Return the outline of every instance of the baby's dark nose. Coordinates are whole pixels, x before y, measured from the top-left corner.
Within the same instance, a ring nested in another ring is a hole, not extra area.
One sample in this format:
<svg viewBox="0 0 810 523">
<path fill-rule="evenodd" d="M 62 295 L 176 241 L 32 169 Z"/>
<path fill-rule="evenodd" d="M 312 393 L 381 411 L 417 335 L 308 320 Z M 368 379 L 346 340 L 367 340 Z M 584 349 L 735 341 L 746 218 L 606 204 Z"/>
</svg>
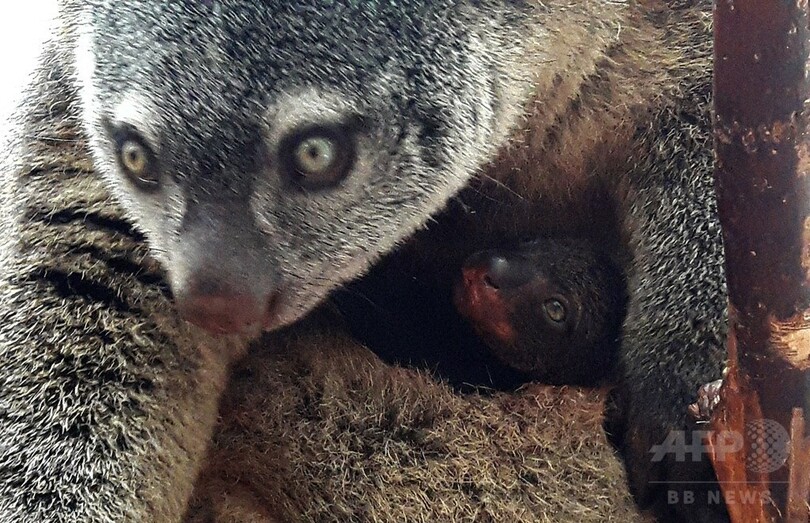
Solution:
<svg viewBox="0 0 810 523">
<path fill-rule="evenodd" d="M 499 290 L 512 289 L 526 284 L 532 279 L 534 272 L 532 264 L 524 258 L 511 256 L 495 251 L 483 251 L 470 256 L 464 264 L 463 271 L 466 285 L 483 285 Z M 477 278 L 481 281 L 472 281 Z"/>
</svg>

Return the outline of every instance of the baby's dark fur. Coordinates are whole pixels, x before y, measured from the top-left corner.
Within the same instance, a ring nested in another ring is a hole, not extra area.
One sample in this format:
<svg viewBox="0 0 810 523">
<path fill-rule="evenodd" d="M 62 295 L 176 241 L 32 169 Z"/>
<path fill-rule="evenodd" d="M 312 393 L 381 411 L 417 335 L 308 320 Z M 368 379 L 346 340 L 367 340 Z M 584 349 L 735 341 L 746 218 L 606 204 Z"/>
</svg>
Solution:
<svg viewBox="0 0 810 523">
<path fill-rule="evenodd" d="M 456 306 L 501 362 L 526 374 L 533 380 L 551 384 L 595 385 L 613 378 L 625 305 L 624 282 L 621 273 L 611 260 L 593 248 L 589 242 L 570 239 L 539 239 L 512 249 L 497 249 L 475 253 L 465 263 L 454 293 Z"/>
</svg>

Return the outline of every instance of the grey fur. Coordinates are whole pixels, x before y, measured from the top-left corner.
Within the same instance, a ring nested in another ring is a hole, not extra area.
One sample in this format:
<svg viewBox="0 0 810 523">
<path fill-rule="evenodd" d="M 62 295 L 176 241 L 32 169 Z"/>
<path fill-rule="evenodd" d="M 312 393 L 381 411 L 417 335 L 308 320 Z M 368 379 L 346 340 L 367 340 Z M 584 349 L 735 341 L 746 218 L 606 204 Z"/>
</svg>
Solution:
<svg viewBox="0 0 810 523">
<path fill-rule="evenodd" d="M 456 260 L 505 238 L 528 234 L 583 234 L 615 240 L 610 247 L 629 276 L 629 308 L 620 355 L 620 401 L 631 481 L 640 500 L 647 501 L 649 480 L 678 481 L 702 471 L 681 470 L 679 463 L 649 466 L 647 450 L 669 430 L 686 428 L 686 409 L 700 385 L 720 375 L 725 303 L 721 244 L 712 191 L 708 111 L 711 67 L 705 5 L 656 8 L 621 2 L 455 0 L 390 2 L 162 1 L 64 1 L 64 25 L 22 112 L 16 139 L 3 165 L 5 235 L 0 306 L 0 516 L 5 521 L 172 521 L 179 518 L 210 432 L 227 365 L 243 349 L 241 340 L 212 340 L 181 323 L 144 242 L 165 270 L 173 295 L 182 298 L 195 271 L 216 272 L 225 284 L 260 295 L 281 294 L 271 327 L 290 324 L 421 227 L 463 186 L 474 183 L 418 240 L 418 254 L 441 276 Z M 295 192 L 281 184 L 276 155 L 280 138 L 305 120 L 356 118 L 360 121 L 356 168 L 337 189 L 315 193 Z M 158 153 L 162 188 L 151 195 L 132 188 L 118 171 L 104 119 L 136 126 Z M 80 119 L 99 173 L 124 210 L 113 204 L 89 166 L 65 169 L 85 142 L 75 130 Z M 53 139 L 69 142 L 59 153 L 63 163 L 54 163 Z"/>
<path fill-rule="evenodd" d="M 84 139 L 78 132 L 75 92 L 67 82 L 66 62 L 57 47 L 45 52 L 45 64 L 19 114 L 14 142 L 4 150 L 2 274 L 0 286 L 0 512 L 2 523 L 133 521 L 177 521 L 183 511 L 215 420 L 219 397 L 226 385 L 229 359 L 244 349 L 245 341 L 234 338 L 212 339 L 183 322 L 175 312 L 159 266 L 150 258 L 142 234 L 126 220 L 92 169 Z"/>
<path fill-rule="evenodd" d="M 419 227 L 459 189 L 515 127 L 531 85 L 528 73 L 512 66 L 522 54 L 526 21 L 491 1 L 478 6 L 444 0 L 437 2 L 418 2 L 408 8 L 389 2 L 343 2 L 320 8 L 321 2 L 130 2 L 125 10 L 118 2 L 84 2 L 75 15 L 79 21 L 77 55 L 85 128 L 89 130 L 98 166 L 130 214 L 143 227 L 159 259 L 166 265 L 175 293 L 182 293 L 190 272 L 216 264 L 229 282 L 250 282 L 261 297 L 281 288 L 274 327 L 292 322 L 317 304 L 337 285 L 365 271 L 369 264 Z M 303 122 L 328 124 L 362 118 L 355 170 L 336 191 L 302 194 L 284 187 L 277 150 L 281 138 Z M 109 135 L 100 124 L 104 117 L 143 129 L 155 139 L 165 188 L 154 196 L 126 188 L 116 167 Z M 237 234 L 256 247 L 232 253 L 233 245 L 217 241 Z"/>
</svg>

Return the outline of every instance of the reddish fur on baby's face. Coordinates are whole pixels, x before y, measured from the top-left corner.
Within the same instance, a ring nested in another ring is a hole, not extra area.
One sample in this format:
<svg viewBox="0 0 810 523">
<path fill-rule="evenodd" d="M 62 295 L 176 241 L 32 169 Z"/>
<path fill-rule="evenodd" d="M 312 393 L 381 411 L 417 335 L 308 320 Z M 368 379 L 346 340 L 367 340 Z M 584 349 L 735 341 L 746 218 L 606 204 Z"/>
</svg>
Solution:
<svg viewBox="0 0 810 523">
<path fill-rule="evenodd" d="M 485 270 L 479 267 L 464 267 L 462 271 L 462 280 L 454 288 L 454 303 L 461 314 L 470 320 L 477 333 L 485 339 L 492 337 L 499 343 L 504 344 L 514 343 L 516 334 L 509 318 L 508 306 L 499 292 L 490 286 L 476 284 L 484 278 Z"/>
</svg>

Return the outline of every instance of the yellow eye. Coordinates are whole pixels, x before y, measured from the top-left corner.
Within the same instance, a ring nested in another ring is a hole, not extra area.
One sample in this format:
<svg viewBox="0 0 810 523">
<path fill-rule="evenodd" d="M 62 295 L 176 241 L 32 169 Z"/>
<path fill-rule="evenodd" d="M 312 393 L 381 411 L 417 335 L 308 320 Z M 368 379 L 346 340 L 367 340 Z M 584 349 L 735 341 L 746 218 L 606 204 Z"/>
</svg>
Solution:
<svg viewBox="0 0 810 523">
<path fill-rule="evenodd" d="M 123 167 L 132 175 L 139 176 L 145 173 L 148 165 L 148 161 L 147 152 L 141 144 L 133 140 L 128 140 L 121 145 L 120 160 Z"/>
<path fill-rule="evenodd" d="M 300 188 L 310 190 L 320 190 L 336 186 L 346 177 L 351 170 L 355 154 L 351 131 L 343 126 L 334 127 L 315 127 L 292 135 L 283 140 L 280 148 L 282 165 L 288 179 Z"/>
<path fill-rule="evenodd" d="M 295 159 L 297 170 L 303 175 L 309 177 L 322 177 L 327 174 L 333 168 L 338 156 L 338 144 L 331 138 L 319 136 L 314 136 L 305 139 L 300 142 L 296 148 L 295 153 Z"/>
<path fill-rule="evenodd" d="M 159 179 L 157 170 L 154 164 L 154 155 L 151 150 L 137 133 L 126 128 L 117 132 L 114 138 L 117 145 L 117 154 L 119 165 L 124 172 L 137 187 L 143 190 L 155 190 L 159 185 Z"/>
</svg>

